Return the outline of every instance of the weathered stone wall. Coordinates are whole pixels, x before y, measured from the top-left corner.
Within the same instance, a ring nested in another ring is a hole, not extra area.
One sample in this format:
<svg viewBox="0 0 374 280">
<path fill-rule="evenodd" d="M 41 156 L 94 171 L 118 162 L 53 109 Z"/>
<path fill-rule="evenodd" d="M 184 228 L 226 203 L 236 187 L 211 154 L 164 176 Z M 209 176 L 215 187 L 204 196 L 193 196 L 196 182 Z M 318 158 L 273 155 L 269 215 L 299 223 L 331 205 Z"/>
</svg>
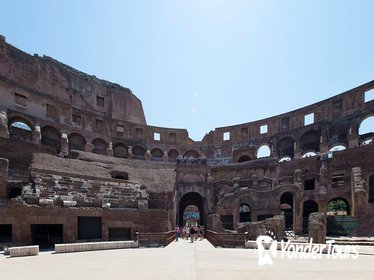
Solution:
<svg viewBox="0 0 374 280">
<path fill-rule="evenodd" d="M 308 237 L 309 239 L 313 239 L 313 243 L 324 244 L 326 243 L 326 229 L 327 225 L 326 214 L 324 213 L 311 213 L 309 216 Z"/>
<path fill-rule="evenodd" d="M 113 209 L 91 208 L 69 208 L 51 207 L 29 206 L 22 204 L 17 204 L 15 200 L 8 208 L 0 207 L 0 224 L 8 224 L 12 225 L 12 243 L 28 245 L 33 243 L 31 231 L 31 225 L 36 224 L 44 225 L 53 224 L 63 224 L 63 242 L 67 243 L 76 242 L 78 238 L 77 217 L 101 217 L 102 221 L 102 240 L 106 241 L 109 240 L 109 228 L 116 227 L 122 227 L 131 228 L 133 238 L 135 238 L 135 232 L 164 232 L 172 229 L 168 227 L 168 218 L 166 210 L 130 209 Z"/>
<path fill-rule="evenodd" d="M 239 223 L 237 229 L 238 233 L 243 233 L 248 232 L 247 236 L 248 240 L 256 240 L 258 236 L 263 235 L 268 235 L 274 238 L 278 241 L 284 240 L 285 234 L 285 220 L 283 215 L 278 215 L 268 219 L 261 221 L 257 222 Z"/>
<path fill-rule="evenodd" d="M 73 177 L 65 175 L 65 176 L 32 172 L 31 174 L 32 180 L 30 184 L 23 187 L 22 198 L 29 204 L 33 204 L 49 206 L 68 207 L 91 207 L 114 208 L 133 208 L 144 209 L 148 208 L 148 195 L 145 187 L 137 183 L 113 179 L 109 181 Z"/>
<path fill-rule="evenodd" d="M 7 188 L 8 172 L 8 168 L 9 162 L 7 159 L 1 158 L 0 159 L 0 200 L 2 199 L 6 199 L 7 197 Z"/>
</svg>

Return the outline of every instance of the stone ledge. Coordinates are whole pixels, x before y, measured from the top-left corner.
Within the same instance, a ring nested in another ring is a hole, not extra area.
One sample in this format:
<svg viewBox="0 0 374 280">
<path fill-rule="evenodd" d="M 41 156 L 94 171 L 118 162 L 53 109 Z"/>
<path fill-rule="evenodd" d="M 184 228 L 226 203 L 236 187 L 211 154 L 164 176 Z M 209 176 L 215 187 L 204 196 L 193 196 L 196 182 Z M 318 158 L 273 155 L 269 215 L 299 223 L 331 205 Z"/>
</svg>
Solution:
<svg viewBox="0 0 374 280">
<path fill-rule="evenodd" d="M 15 247 L 11 247 L 7 250 L 9 250 L 10 257 L 27 256 L 31 256 L 38 255 L 39 253 L 39 247 L 38 245 L 36 246 L 27 246 Z"/>
<path fill-rule="evenodd" d="M 94 242 L 78 243 L 56 244 L 55 247 L 55 253 L 60 253 L 79 252 L 83 251 L 104 250 L 116 249 L 137 248 L 138 246 L 138 241 L 113 241 L 109 242 Z"/>
</svg>

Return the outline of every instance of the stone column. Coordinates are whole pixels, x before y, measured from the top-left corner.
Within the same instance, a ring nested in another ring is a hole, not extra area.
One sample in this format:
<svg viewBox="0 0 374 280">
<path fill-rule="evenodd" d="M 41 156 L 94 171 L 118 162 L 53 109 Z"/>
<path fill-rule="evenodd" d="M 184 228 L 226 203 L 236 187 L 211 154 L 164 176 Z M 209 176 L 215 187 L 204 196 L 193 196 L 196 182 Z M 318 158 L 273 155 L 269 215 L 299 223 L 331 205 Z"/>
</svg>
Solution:
<svg viewBox="0 0 374 280">
<path fill-rule="evenodd" d="M 33 130 L 32 133 L 32 139 L 35 144 L 41 144 L 41 129 L 39 125 L 35 125 Z"/>
<path fill-rule="evenodd" d="M 358 125 L 357 121 L 356 121 L 351 124 L 351 125 L 348 132 L 348 144 L 349 148 L 353 148 L 359 145 Z"/>
<path fill-rule="evenodd" d="M 132 159 L 133 157 L 133 155 L 132 146 L 129 146 L 128 148 L 127 157 L 128 159 Z"/>
<path fill-rule="evenodd" d="M 9 163 L 8 159 L 2 158 L 0 158 L 0 199 L 5 198 L 7 198 L 7 188 L 8 170 Z"/>
<path fill-rule="evenodd" d="M 106 155 L 109 156 L 114 156 L 113 147 L 112 141 L 111 143 L 110 141 L 109 146 L 106 150 Z"/>
<path fill-rule="evenodd" d="M 167 151 L 164 151 L 163 158 L 162 156 L 162 161 L 167 162 L 168 162 L 169 159 Z"/>
<path fill-rule="evenodd" d="M 67 134 L 66 133 L 62 133 L 61 140 L 61 155 L 64 156 L 64 157 L 69 155 L 68 138 Z"/>
<path fill-rule="evenodd" d="M 278 138 L 276 137 L 274 137 L 272 141 L 271 152 L 271 157 L 275 158 L 279 158 L 278 147 Z"/>
<path fill-rule="evenodd" d="M 0 137 L 7 138 L 9 138 L 8 124 L 7 113 L 5 110 L 0 110 Z"/>
<path fill-rule="evenodd" d="M 144 158 L 146 161 L 150 161 L 152 157 L 150 150 L 147 150 L 144 156 Z"/>
</svg>

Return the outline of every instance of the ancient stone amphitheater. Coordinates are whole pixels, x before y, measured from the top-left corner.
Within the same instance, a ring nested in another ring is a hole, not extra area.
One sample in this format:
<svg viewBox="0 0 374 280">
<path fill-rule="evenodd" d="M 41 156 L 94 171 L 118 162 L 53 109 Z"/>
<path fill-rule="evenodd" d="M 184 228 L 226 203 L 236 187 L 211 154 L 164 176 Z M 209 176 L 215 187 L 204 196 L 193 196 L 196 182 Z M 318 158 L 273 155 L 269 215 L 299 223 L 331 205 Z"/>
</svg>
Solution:
<svg viewBox="0 0 374 280">
<path fill-rule="evenodd" d="M 85 240 L 119 240 L 134 239 L 137 232 L 167 232 L 173 229 L 175 224 L 184 224 L 184 210 L 193 204 L 198 211 L 198 222 L 214 232 L 239 229 L 244 222 L 251 222 L 255 225 L 279 215 L 284 219 L 286 229 L 295 233 L 308 231 L 309 213 L 318 212 L 326 215 L 325 231 L 331 235 L 374 236 L 374 147 L 371 143 L 372 133 L 360 133 L 360 126 L 374 114 L 374 101 L 370 101 L 370 91 L 374 89 L 374 80 L 322 101 L 294 111 L 252 122 L 213 129 L 200 141 L 191 140 L 186 129 L 163 128 L 147 125 L 141 102 L 129 89 L 81 72 L 46 56 L 29 55 L 7 43 L 4 37 L 0 38 L 0 242 L 47 245 Z"/>
</svg>

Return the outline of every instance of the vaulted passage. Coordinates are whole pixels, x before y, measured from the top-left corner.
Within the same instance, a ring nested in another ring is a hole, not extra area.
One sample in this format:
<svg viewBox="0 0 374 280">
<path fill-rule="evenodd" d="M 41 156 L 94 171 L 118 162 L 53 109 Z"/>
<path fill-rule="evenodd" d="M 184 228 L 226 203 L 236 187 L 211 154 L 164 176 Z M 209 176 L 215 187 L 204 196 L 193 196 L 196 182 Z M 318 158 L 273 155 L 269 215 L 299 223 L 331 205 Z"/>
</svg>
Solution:
<svg viewBox="0 0 374 280">
<path fill-rule="evenodd" d="M 182 197 L 179 202 L 179 214 L 177 218 L 177 222 L 179 226 L 183 226 L 183 225 L 186 215 L 184 217 L 184 213 L 186 209 L 186 208 L 193 209 L 194 209 L 194 207 L 190 207 L 188 206 L 193 206 L 197 207 L 197 210 L 199 214 L 199 223 L 200 225 L 204 225 L 204 200 L 201 195 L 195 192 L 189 192 L 182 196 Z M 191 215 L 190 219 L 193 219 L 192 214 Z"/>
<path fill-rule="evenodd" d="M 56 244 L 59 243 L 63 243 L 63 225 L 61 224 L 32 224 L 31 226 L 31 230 L 32 234 L 33 244 L 39 245 L 42 248 L 48 248 L 52 247 Z"/>
</svg>

